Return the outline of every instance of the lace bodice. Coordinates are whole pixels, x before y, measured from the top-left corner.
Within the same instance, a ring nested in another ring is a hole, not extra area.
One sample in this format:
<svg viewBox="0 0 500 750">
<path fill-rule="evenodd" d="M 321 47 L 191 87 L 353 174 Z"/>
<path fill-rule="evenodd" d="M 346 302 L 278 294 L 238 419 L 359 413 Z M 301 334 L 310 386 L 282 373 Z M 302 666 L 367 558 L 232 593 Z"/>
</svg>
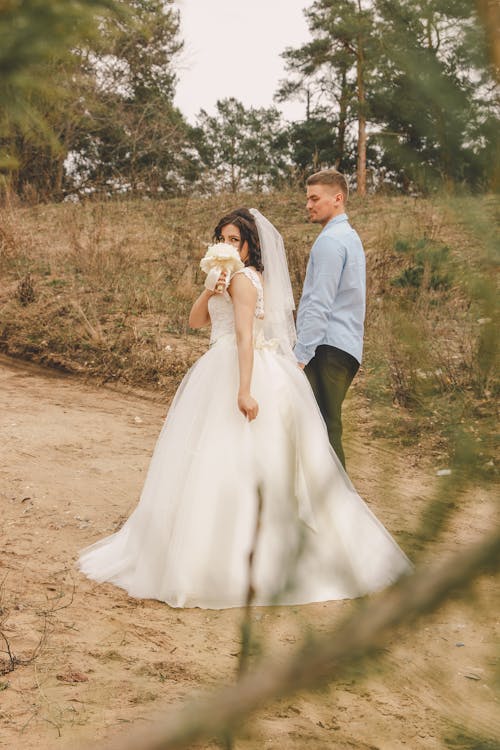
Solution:
<svg viewBox="0 0 500 750">
<path fill-rule="evenodd" d="M 208 304 L 208 308 L 211 320 L 211 334 L 210 343 L 212 344 L 222 337 L 228 334 L 234 334 L 235 330 L 233 303 L 230 296 L 227 292 L 223 294 L 217 294 L 210 297 Z M 255 311 L 255 317 L 257 327 L 264 316 L 264 298 L 262 282 L 258 273 L 252 268 L 245 267 L 243 270 L 235 272 L 244 274 L 251 282 L 257 290 L 257 297 Z"/>
</svg>

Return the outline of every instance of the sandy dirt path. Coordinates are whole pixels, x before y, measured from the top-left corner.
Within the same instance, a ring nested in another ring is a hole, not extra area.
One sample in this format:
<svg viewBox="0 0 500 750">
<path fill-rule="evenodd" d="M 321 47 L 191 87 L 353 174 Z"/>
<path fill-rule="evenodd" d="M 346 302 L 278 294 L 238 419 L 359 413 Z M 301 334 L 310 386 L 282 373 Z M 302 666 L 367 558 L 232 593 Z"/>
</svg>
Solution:
<svg viewBox="0 0 500 750">
<path fill-rule="evenodd" d="M 168 404 L 145 394 L 118 392 L 3 358 L 0 362 L 0 394 L 1 630 L 18 662 L 14 670 L 0 677 L 0 747 L 45 750 L 82 748 L 123 731 L 132 723 L 147 723 L 160 706 L 171 706 L 202 689 L 234 679 L 239 643 L 240 610 L 219 611 L 175 610 L 157 601 L 135 601 L 120 589 L 87 581 L 73 567 L 79 549 L 116 529 L 134 508 Z M 235 749 L 278 748 L 287 750 L 335 748 L 436 750 L 444 747 L 473 748 L 474 744 L 447 744 L 468 725 L 491 737 L 498 731 L 499 704 L 494 688 L 496 615 L 491 603 L 495 590 L 493 578 L 484 578 L 477 587 L 472 607 L 464 601 L 452 603 L 424 621 L 412 633 L 396 634 L 386 649 L 384 659 L 366 674 L 355 672 L 328 689 L 280 701 L 254 717 L 242 730 Z M 391 472 L 387 472 L 387 454 L 381 447 L 369 443 L 360 429 L 348 438 L 351 475 L 361 494 L 401 543 L 412 530 L 435 479 L 407 456 L 390 457 Z M 264 649 L 285 657 L 296 647 L 306 626 L 325 630 L 352 610 L 353 602 L 332 602 L 301 607 L 256 609 L 253 618 Z M 479 492 L 464 503 L 461 516 L 434 551 L 436 556 L 477 537 L 491 522 L 491 503 Z M 354 423 L 363 424 L 364 416 L 354 388 L 348 409 Z M 8 662 L 5 639 L 0 639 L 0 665 Z M 207 741 L 196 748 L 217 748 L 217 743 Z"/>
</svg>

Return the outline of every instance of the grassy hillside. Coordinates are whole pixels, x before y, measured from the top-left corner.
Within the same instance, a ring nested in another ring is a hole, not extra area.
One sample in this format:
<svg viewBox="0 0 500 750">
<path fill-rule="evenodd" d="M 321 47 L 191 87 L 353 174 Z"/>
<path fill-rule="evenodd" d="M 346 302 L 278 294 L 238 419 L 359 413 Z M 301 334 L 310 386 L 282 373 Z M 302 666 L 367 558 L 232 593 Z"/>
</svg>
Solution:
<svg viewBox="0 0 500 750">
<path fill-rule="evenodd" d="M 190 331 L 187 326 L 188 311 L 203 282 L 198 264 L 219 215 L 238 205 L 257 205 L 284 234 L 295 295 L 298 302 L 309 249 L 319 229 L 306 221 L 303 194 L 223 196 L 204 199 L 178 199 L 160 202 L 117 202 L 0 208 L 0 351 L 99 379 L 172 392 L 188 366 L 207 348 L 207 334 Z M 368 269 L 368 304 L 365 360 L 357 384 L 373 415 L 373 434 L 418 443 L 423 440 L 436 451 L 457 451 L 457 429 L 466 458 L 486 477 L 493 472 L 491 434 L 494 425 L 493 396 L 494 331 L 493 254 L 494 200 L 489 197 L 432 201 L 402 197 L 374 197 L 362 203 L 354 199 L 349 209 L 350 218 L 365 243 Z"/>
</svg>

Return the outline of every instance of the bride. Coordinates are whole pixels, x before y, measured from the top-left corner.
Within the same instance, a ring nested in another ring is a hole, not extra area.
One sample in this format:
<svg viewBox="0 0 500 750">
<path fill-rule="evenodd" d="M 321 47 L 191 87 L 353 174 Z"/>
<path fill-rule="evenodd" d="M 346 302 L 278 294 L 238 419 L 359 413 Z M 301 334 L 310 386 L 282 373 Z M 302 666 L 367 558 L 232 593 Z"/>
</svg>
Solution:
<svg viewBox="0 0 500 750">
<path fill-rule="evenodd" d="M 245 267 L 231 276 L 227 291 L 204 290 L 192 306 L 189 322 L 194 329 L 211 324 L 210 348 L 186 374 L 174 398 L 156 445 L 139 503 L 120 531 L 83 550 L 78 561 L 81 571 L 91 579 L 121 586 L 133 597 L 159 599 L 174 607 L 226 608 L 244 606 L 251 576 L 255 605 L 295 604 L 357 597 L 389 585 L 412 567 L 407 557 L 355 491 L 329 443 L 327 432 L 305 374 L 298 367 L 292 352 L 294 342 L 293 299 L 282 237 L 268 220 L 255 209 L 239 209 L 219 220 L 213 238 L 235 246 Z M 253 566 L 249 572 L 249 555 L 253 550 Z"/>
</svg>

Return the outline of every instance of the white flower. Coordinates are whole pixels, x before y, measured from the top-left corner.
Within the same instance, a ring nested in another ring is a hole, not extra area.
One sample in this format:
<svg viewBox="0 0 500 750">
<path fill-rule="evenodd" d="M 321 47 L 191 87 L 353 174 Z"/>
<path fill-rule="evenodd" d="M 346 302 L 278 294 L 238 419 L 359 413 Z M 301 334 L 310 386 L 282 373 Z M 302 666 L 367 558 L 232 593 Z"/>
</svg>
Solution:
<svg viewBox="0 0 500 750">
<path fill-rule="evenodd" d="M 206 273 L 215 268 L 219 268 L 227 271 L 231 274 L 244 267 L 243 263 L 236 248 L 226 243 L 217 243 L 209 246 L 205 255 L 200 262 L 200 268 Z"/>
</svg>

